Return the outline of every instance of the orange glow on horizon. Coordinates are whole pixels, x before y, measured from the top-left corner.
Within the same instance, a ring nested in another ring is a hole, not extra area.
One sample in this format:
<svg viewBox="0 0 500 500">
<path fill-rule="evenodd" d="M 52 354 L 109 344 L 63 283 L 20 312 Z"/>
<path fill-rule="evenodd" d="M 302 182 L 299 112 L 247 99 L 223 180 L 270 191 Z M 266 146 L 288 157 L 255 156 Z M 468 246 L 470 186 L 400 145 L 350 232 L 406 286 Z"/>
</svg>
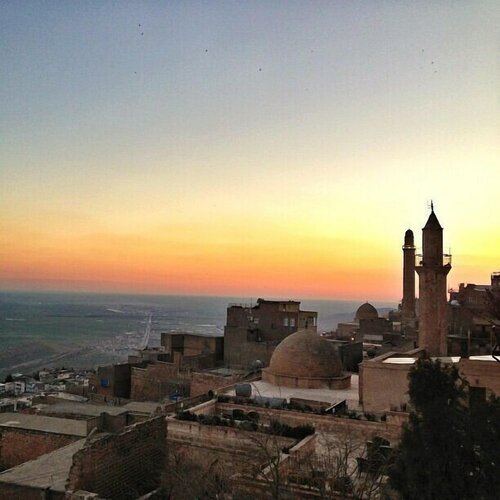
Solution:
<svg viewBox="0 0 500 500">
<path fill-rule="evenodd" d="M 401 257 L 399 241 L 373 240 L 371 231 L 361 232 L 357 239 L 335 238 L 312 229 L 308 235 L 305 227 L 280 226 L 248 221 L 244 228 L 250 236 L 242 234 L 239 226 L 226 221 L 226 225 L 196 223 L 152 229 L 142 234 L 122 234 L 101 232 L 83 235 L 79 232 L 50 234 L 43 231 L 11 226 L 4 235 L 3 252 L 9 255 L 8 263 L 0 272 L 3 288 L 23 288 L 152 293 L 236 296 L 254 296 L 399 301 L 401 294 Z M 484 256 L 480 259 L 473 256 L 454 255 L 454 265 L 458 267 L 449 280 L 449 286 L 456 286 L 457 274 L 461 281 L 486 281 L 495 264 L 493 256 Z"/>
</svg>

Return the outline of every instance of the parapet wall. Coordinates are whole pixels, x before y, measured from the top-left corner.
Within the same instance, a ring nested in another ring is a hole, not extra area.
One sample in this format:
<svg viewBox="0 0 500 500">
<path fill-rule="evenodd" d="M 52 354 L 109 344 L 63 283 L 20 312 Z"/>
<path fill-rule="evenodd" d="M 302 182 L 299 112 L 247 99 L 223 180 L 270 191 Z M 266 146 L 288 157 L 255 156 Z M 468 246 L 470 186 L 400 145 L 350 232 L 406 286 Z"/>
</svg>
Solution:
<svg viewBox="0 0 500 500">
<path fill-rule="evenodd" d="M 268 423 L 272 420 L 277 420 L 290 426 L 311 425 L 315 428 L 317 432 L 335 434 L 347 432 L 360 437 L 366 440 L 370 439 L 374 436 L 379 436 L 396 443 L 399 439 L 401 430 L 401 422 L 394 418 L 389 418 L 384 422 L 379 422 L 336 417 L 332 415 L 320 415 L 308 412 L 305 412 L 267 408 L 251 405 L 244 405 L 229 403 L 217 403 L 216 408 L 218 411 L 227 412 L 234 409 L 240 409 L 246 412 L 253 411 L 257 412 L 260 416 L 260 422 Z"/>
<path fill-rule="evenodd" d="M 280 436 L 271 436 L 263 433 L 246 431 L 230 427 L 204 425 L 196 422 L 176 420 L 170 417 L 167 421 L 169 456 L 177 458 L 181 456 L 202 467 L 207 468 L 214 463 L 225 466 L 232 473 L 247 470 L 252 466 L 257 467 L 265 461 L 266 453 L 263 448 L 272 444 L 273 448 L 280 450 L 285 447 L 291 447 L 296 441 L 292 439 Z"/>
</svg>

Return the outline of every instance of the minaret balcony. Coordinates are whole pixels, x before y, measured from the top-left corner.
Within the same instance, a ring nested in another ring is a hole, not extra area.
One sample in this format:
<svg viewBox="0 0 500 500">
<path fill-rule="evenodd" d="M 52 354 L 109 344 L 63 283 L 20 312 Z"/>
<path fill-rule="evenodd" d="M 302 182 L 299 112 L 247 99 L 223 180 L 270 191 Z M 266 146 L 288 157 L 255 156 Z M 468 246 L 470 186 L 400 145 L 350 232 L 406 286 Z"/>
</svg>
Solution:
<svg viewBox="0 0 500 500">
<path fill-rule="evenodd" d="M 441 264 L 443 267 L 450 266 L 451 268 L 452 260 L 452 255 L 450 254 L 443 254 L 442 256 L 442 260 Z M 423 254 L 416 254 L 415 257 L 415 267 L 423 267 L 425 264 L 423 256 Z"/>
</svg>

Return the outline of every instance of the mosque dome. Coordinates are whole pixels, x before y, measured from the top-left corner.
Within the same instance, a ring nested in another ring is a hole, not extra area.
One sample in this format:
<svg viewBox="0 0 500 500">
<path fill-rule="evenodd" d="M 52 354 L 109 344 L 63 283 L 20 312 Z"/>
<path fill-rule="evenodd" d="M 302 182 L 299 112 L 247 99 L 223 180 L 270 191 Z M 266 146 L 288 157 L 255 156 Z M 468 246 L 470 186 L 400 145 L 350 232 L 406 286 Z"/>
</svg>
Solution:
<svg viewBox="0 0 500 500">
<path fill-rule="evenodd" d="M 324 339 L 316 333 L 309 330 L 299 330 L 299 331 L 285 338 L 276 348 L 271 358 L 268 370 L 275 376 L 311 379 L 309 378 L 322 379 L 329 379 L 342 376 L 342 363 L 338 349 L 334 344 Z"/>
<path fill-rule="evenodd" d="M 355 316 L 355 321 L 365 320 L 370 319 L 374 319 L 378 318 L 378 313 L 375 307 L 374 306 L 367 302 L 363 304 L 357 309 Z"/>
</svg>

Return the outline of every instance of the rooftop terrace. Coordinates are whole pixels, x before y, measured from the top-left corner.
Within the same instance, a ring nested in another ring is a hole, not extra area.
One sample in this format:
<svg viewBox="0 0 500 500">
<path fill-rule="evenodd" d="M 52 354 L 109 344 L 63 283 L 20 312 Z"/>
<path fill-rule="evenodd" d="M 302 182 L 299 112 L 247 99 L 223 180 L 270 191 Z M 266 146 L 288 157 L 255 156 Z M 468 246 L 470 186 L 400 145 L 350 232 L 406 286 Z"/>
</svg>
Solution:
<svg viewBox="0 0 500 500">
<path fill-rule="evenodd" d="M 36 415 L 19 413 L 0 413 L 0 427 L 4 427 L 44 432 L 49 433 L 60 434 L 83 437 L 87 436 L 87 425 L 86 421 Z"/>
<path fill-rule="evenodd" d="M 346 399 L 349 409 L 353 410 L 360 409 L 358 387 L 360 377 L 356 374 L 352 374 L 351 379 L 351 387 L 344 389 L 308 389 L 294 388 L 282 386 L 277 386 L 262 380 L 255 381 L 250 383 L 252 387 L 252 397 L 259 396 L 289 399 L 296 398 L 335 403 Z M 234 396 L 235 392 L 233 388 L 225 393 Z"/>
</svg>

